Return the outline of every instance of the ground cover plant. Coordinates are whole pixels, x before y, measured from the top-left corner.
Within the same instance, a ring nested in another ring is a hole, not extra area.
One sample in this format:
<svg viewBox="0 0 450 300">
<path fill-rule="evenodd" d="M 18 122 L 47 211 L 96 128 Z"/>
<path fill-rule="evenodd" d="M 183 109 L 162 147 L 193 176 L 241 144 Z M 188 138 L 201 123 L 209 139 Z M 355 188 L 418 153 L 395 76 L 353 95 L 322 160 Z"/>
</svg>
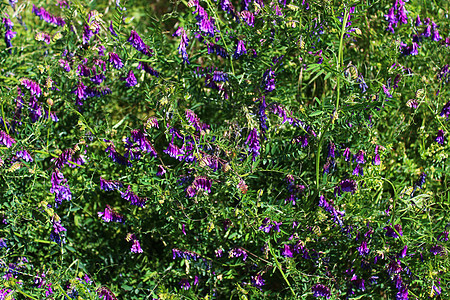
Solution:
<svg viewBox="0 0 450 300">
<path fill-rule="evenodd" d="M 449 299 L 450 168 L 449 164 L 450 92 L 448 87 L 450 42 L 449 5 L 447 1 L 265 1 L 261 0 L 119 1 L 33 1 L 12 0 L 1 2 L 0 85 L 0 299 L 318 299 Z"/>
</svg>

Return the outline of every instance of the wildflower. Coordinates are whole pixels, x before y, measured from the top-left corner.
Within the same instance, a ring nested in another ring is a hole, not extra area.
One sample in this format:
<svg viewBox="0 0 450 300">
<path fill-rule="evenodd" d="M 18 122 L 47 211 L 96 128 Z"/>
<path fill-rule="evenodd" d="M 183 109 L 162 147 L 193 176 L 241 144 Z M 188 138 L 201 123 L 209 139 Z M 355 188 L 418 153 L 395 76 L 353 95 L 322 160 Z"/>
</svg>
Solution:
<svg viewBox="0 0 450 300">
<path fill-rule="evenodd" d="M 378 152 L 379 147 L 378 144 L 375 148 L 374 155 L 375 153 L 375 155 L 372 160 L 372 164 L 375 165 L 380 165 L 381 163 L 380 156 Z"/>
<path fill-rule="evenodd" d="M 386 236 L 395 238 L 399 238 L 399 234 L 401 236 L 403 236 L 402 228 L 400 224 L 396 224 L 395 226 L 394 224 L 395 232 L 394 229 L 390 226 L 388 226 L 384 227 L 384 230 L 386 230 Z"/>
<path fill-rule="evenodd" d="M 434 255 L 440 254 L 441 256 L 444 252 L 444 248 L 443 247 L 439 245 L 435 245 L 430 248 L 430 252 Z"/>
<path fill-rule="evenodd" d="M 105 191 L 110 191 L 117 190 L 121 187 L 123 186 L 121 182 L 117 181 L 110 180 L 106 180 L 101 177 L 100 178 L 100 189 L 104 190 Z"/>
<path fill-rule="evenodd" d="M 167 148 L 168 149 L 163 150 L 163 152 L 167 154 L 171 157 L 178 159 L 180 161 L 182 161 L 184 157 L 184 151 L 177 146 L 171 143 L 170 142 Z"/>
<path fill-rule="evenodd" d="M 139 62 L 137 69 L 141 69 L 153 76 L 158 77 L 159 77 L 159 72 L 158 72 L 151 67 L 151 66 L 144 62 Z"/>
<path fill-rule="evenodd" d="M 136 253 L 143 253 L 143 251 L 138 240 L 136 238 L 133 242 L 133 244 L 131 248 L 131 252 Z"/>
<path fill-rule="evenodd" d="M 300 144 L 301 147 L 305 148 L 308 144 L 308 139 L 306 135 L 301 135 L 293 139 L 293 142 Z"/>
<path fill-rule="evenodd" d="M 188 280 L 186 279 L 182 279 L 179 283 L 181 289 L 188 290 L 192 287 L 191 286 Z"/>
<path fill-rule="evenodd" d="M 255 161 L 257 156 L 261 153 L 259 153 L 260 148 L 260 144 L 259 142 L 257 129 L 256 128 L 251 130 L 247 139 L 245 143 L 248 147 L 249 154 L 252 154 L 252 160 Z"/>
<path fill-rule="evenodd" d="M 124 65 L 123 63 L 117 54 L 113 52 L 109 52 L 109 61 L 112 65 L 113 63 L 114 68 L 119 69 L 121 69 Z"/>
<path fill-rule="evenodd" d="M 3 248 L 7 248 L 6 242 L 4 238 L 0 238 L 0 249 Z"/>
<path fill-rule="evenodd" d="M 105 152 L 109 153 L 108 156 L 115 162 L 125 166 L 130 167 L 132 166 L 131 162 L 123 156 L 117 152 L 113 144 L 111 143 L 105 150 Z"/>
<path fill-rule="evenodd" d="M 248 26 L 254 27 L 254 15 L 253 13 L 246 10 L 240 12 L 240 16 L 244 22 L 246 22 Z"/>
<path fill-rule="evenodd" d="M 263 86 L 266 91 L 269 92 L 273 91 L 275 88 L 275 79 L 276 75 L 275 72 L 273 72 L 271 68 L 269 69 L 267 69 L 263 75 Z"/>
<path fill-rule="evenodd" d="M 438 133 L 436 138 L 435 139 L 437 143 L 438 141 L 438 143 L 443 145 L 444 143 L 444 131 L 442 130 L 438 130 Z"/>
<path fill-rule="evenodd" d="M 72 199 L 72 195 L 68 184 L 62 173 L 58 170 L 60 169 L 56 169 L 52 172 L 51 179 L 51 183 L 52 187 L 50 189 L 50 193 L 55 194 L 55 198 L 56 206 L 60 205 L 64 200 L 70 201 Z"/>
<path fill-rule="evenodd" d="M 346 180 L 342 180 L 339 184 L 340 190 L 344 192 L 351 192 L 353 195 L 357 188 L 357 183 L 355 180 L 349 179 L 344 179 Z"/>
<path fill-rule="evenodd" d="M 140 207 L 144 207 L 146 203 L 147 198 L 142 198 L 138 196 L 131 190 L 131 186 L 130 185 L 126 188 L 128 189 L 124 192 L 121 192 L 121 197 L 126 200 L 131 202 L 131 205 L 135 205 Z"/>
<path fill-rule="evenodd" d="M 247 53 L 244 43 L 244 41 L 240 40 L 238 40 L 237 47 L 233 57 L 235 59 L 239 59 L 240 56 Z"/>
<path fill-rule="evenodd" d="M 240 248 L 233 248 L 233 249 L 229 251 L 229 257 L 241 257 L 242 255 L 242 260 L 245 261 L 247 259 L 248 255 L 246 251 Z"/>
<path fill-rule="evenodd" d="M 366 256 L 368 255 L 370 251 L 368 247 L 367 246 L 367 241 L 365 240 L 363 240 L 361 244 L 357 249 L 358 251 L 361 256 Z"/>
<path fill-rule="evenodd" d="M 328 299 L 331 297 L 330 290 L 331 289 L 326 286 L 322 284 L 318 283 L 312 287 L 313 296 L 316 297 L 325 297 Z"/>
<path fill-rule="evenodd" d="M 398 256 L 400 258 L 404 258 L 406 256 L 407 248 L 408 248 L 407 245 L 405 245 L 402 250 Z"/>
<path fill-rule="evenodd" d="M 31 95 L 34 96 L 40 97 L 41 93 L 41 89 L 38 83 L 26 78 L 21 78 L 23 79 L 20 79 L 21 84 L 27 88 L 29 90 L 30 90 Z"/>
<path fill-rule="evenodd" d="M 363 166 L 359 164 L 357 164 L 357 165 L 353 171 L 352 175 L 359 176 L 364 176 Z"/>
<path fill-rule="evenodd" d="M 401 266 L 401 262 L 398 260 L 392 260 L 389 264 L 388 263 L 387 270 L 390 275 L 394 274 L 398 274 L 404 269 Z"/>
<path fill-rule="evenodd" d="M 188 196 L 190 197 L 194 197 L 198 192 L 198 191 L 203 190 L 207 192 L 207 193 L 211 193 L 211 188 L 212 180 L 207 179 L 206 177 L 200 176 L 201 177 L 196 177 L 192 183 L 186 190 Z"/>
<path fill-rule="evenodd" d="M 112 20 L 110 23 L 110 26 L 108 28 L 111 34 L 116 37 L 118 36 L 114 29 Z"/>
<path fill-rule="evenodd" d="M 286 257 L 293 257 L 293 246 L 289 244 L 285 244 L 281 254 L 282 255 Z"/>
<path fill-rule="evenodd" d="M 440 115 L 442 118 L 445 114 L 445 116 L 447 119 L 447 121 L 450 115 L 450 101 L 446 103 L 442 109 L 442 110 L 440 114 Z"/>
<path fill-rule="evenodd" d="M 56 16 L 53 15 L 47 11 L 42 7 L 38 9 L 33 3 L 32 13 L 33 13 L 41 19 L 48 23 L 63 27 L 66 24 L 63 18 Z"/>
<path fill-rule="evenodd" d="M 336 209 L 333 205 L 333 200 L 329 200 L 328 202 L 322 194 L 319 198 L 319 202 L 318 205 L 323 208 L 329 213 L 333 216 L 334 220 L 338 225 L 342 227 L 343 225 L 341 218 L 344 214 L 344 213 L 345 212 L 336 210 Z"/>
<path fill-rule="evenodd" d="M 221 46 L 213 43 L 209 43 L 207 44 L 208 54 L 210 54 L 215 53 L 223 58 L 228 58 L 228 54 L 226 50 Z"/>
<path fill-rule="evenodd" d="M 102 212 L 98 212 L 98 216 L 101 217 L 102 217 L 103 221 L 108 222 L 123 222 L 124 220 L 123 216 L 114 211 L 109 205 L 106 205 L 106 207 L 104 211 Z"/>
<path fill-rule="evenodd" d="M 158 170 L 156 174 L 157 176 L 161 176 L 165 174 L 166 172 L 165 168 L 161 165 L 158 165 Z"/>
<path fill-rule="evenodd" d="M 228 74 L 224 72 L 220 71 L 214 71 L 213 74 L 213 81 L 218 82 L 223 82 L 228 81 Z"/>
<path fill-rule="evenodd" d="M 22 159 L 27 162 L 32 162 L 33 160 L 33 159 L 30 154 L 29 154 L 27 150 L 23 150 L 16 152 L 16 155 L 17 157 Z"/>
<path fill-rule="evenodd" d="M 97 291 L 99 298 L 105 300 L 117 300 L 117 299 L 113 293 L 106 287 L 102 287 L 97 290 Z"/>
<path fill-rule="evenodd" d="M 343 155 L 345 161 L 349 161 L 351 156 L 352 156 L 352 155 L 349 148 L 348 147 L 344 150 Z"/>
<path fill-rule="evenodd" d="M 127 41 L 129 42 L 131 46 L 132 46 L 137 50 L 142 53 L 150 57 L 153 55 L 153 50 L 150 49 L 148 45 L 146 45 L 136 31 L 132 30 L 131 29 L 130 36 Z"/>
<path fill-rule="evenodd" d="M 183 61 L 185 64 L 186 62 L 189 64 L 188 56 L 186 47 L 187 48 L 189 41 L 186 32 L 183 27 L 179 27 L 175 33 L 174 32 L 173 36 L 181 36 L 181 40 L 178 49 L 180 54 L 182 55 Z"/>
<path fill-rule="evenodd" d="M 0 131 L 0 143 L 4 145 L 8 148 L 10 148 L 12 145 L 13 144 L 17 142 L 10 136 L 5 132 L 1 130 Z"/>
<path fill-rule="evenodd" d="M 173 259 L 178 258 L 176 257 L 183 258 L 189 260 L 193 259 L 195 262 L 201 256 L 196 253 L 191 251 L 187 251 L 181 250 L 177 248 L 173 248 L 172 250 L 173 254 Z"/>
<path fill-rule="evenodd" d="M 138 146 L 140 150 L 149 153 L 156 158 L 157 154 L 157 153 L 153 145 L 148 140 L 144 134 L 141 130 L 132 130 L 131 134 L 132 136 L 132 140 L 137 143 Z"/>
<path fill-rule="evenodd" d="M 63 71 L 70 72 L 71 70 L 71 69 L 68 61 L 64 60 L 65 59 L 60 59 L 59 62 L 60 67 L 63 69 L 65 70 Z"/>
<path fill-rule="evenodd" d="M 421 16 L 417 15 L 415 23 L 415 26 L 418 27 L 422 25 L 422 23 L 420 19 L 420 17 Z"/>
</svg>

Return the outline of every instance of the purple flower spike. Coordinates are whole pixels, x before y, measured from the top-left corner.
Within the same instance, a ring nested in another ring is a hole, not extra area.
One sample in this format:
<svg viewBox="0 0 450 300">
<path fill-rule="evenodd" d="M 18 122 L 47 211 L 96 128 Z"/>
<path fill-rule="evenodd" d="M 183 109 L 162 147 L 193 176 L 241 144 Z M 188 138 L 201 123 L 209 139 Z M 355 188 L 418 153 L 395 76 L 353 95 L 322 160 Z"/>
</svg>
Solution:
<svg viewBox="0 0 450 300">
<path fill-rule="evenodd" d="M 244 41 L 240 40 L 238 40 L 237 47 L 233 57 L 235 59 L 239 59 L 240 56 L 247 53 L 245 46 Z"/>
<path fill-rule="evenodd" d="M 26 78 L 21 78 L 23 79 L 20 79 L 21 84 L 27 88 L 29 90 L 30 90 L 31 95 L 35 96 L 40 97 L 41 93 L 41 89 L 38 83 Z"/>
<path fill-rule="evenodd" d="M 114 29 L 112 20 L 110 23 L 110 24 L 109 28 L 108 28 L 111 34 L 116 37 L 118 36 Z"/>
<path fill-rule="evenodd" d="M 179 52 L 182 56 L 184 64 L 185 63 L 189 63 L 187 51 L 187 47 L 189 42 L 186 32 L 183 27 L 179 27 L 175 33 L 174 32 L 173 36 L 181 36 L 181 39 L 180 44 L 178 48 Z"/>
<path fill-rule="evenodd" d="M 16 141 L 10 136 L 5 132 L 1 130 L 0 131 L 0 144 L 2 144 L 9 148 L 13 145 L 12 144 L 16 143 Z"/>
<path fill-rule="evenodd" d="M 450 115 L 450 101 L 446 103 L 442 109 L 441 113 L 440 114 L 441 117 L 445 116 L 447 119 L 447 121 Z"/>
<path fill-rule="evenodd" d="M 260 145 L 258 136 L 258 132 L 256 128 L 251 130 L 247 139 L 245 143 L 248 147 L 249 154 L 253 155 L 252 156 L 252 160 L 255 161 L 257 156 L 259 155 Z"/>
<path fill-rule="evenodd" d="M 339 184 L 340 188 L 341 191 L 346 192 L 351 192 L 353 195 L 357 189 L 357 183 L 355 180 L 349 179 L 344 179 L 346 180 L 342 180 Z"/>
<path fill-rule="evenodd" d="M 136 238 L 133 242 L 133 244 L 131 248 L 131 252 L 136 253 L 143 253 L 143 251 L 138 240 Z"/>
<path fill-rule="evenodd" d="M 153 52 L 149 47 L 149 46 L 144 43 L 142 39 L 138 34 L 136 31 L 132 30 L 131 29 L 130 36 L 127 41 L 131 44 L 130 45 L 134 47 L 135 49 L 144 54 L 151 57 Z"/>
<path fill-rule="evenodd" d="M 33 160 L 33 159 L 30 154 L 29 154 L 27 150 L 21 150 L 23 151 L 18 151 L 16 154 L 17 157 L 22 159 L 27 162 L 32 162 Z"/>
<path fill-rule="evenodd" d="M 328 299 L 331 297 L 330 290 L 331 289 L 326 286 L 322 284 L 318 283 L 312 287 L 313 296 L 316 297 L 325 297 Z"/>
<path fill-rule="evenodd" d="M 185 290 L 189 290 L 191 287 L 191 286 L 188 280 L 186 279 L 182 279 L 179 283 L 181 289 Z"/>
<path fill-rule="evenodd" d="M 114 68 L 119 69 L 121 69 L 124 65 L 123 63 L 117 54 L 113 52 L 109 52 L 109 61 L 112 65 L 113 63 Z"/>
<path fill-rule="evenodd" d="M 384 230 L 386 230 L 386 236 L 395 238 L 399 238 L 399 234 L 401 236 L 403 236 L 402 228 L 400 224 L 396 224 L 394 227 L 397 232 L 395 232 L 393 228 L 390 226 L 388 226 L 384 227 Z M 398 235 L 397 233 L 398 231 Z"/>
<path fill-rule="evenodd" d="M 121 182 L 117 181 L 110 180 L 106 180 L 101 177 L 100 178 L 100 188 L 105 191 L 110 191 L 117 190 L 121 187 L 123 186 Z"/>
<path fill-rule="evenodd" d="M 289 244 L 285 244 L 281 254 L 282 255 L 286 257 L 293 257 L 293 248 L 295 247 Z"/>
<path fill-rule="evenodd" d="M 98 212 L 98 216 L 101 217 L 102 217 L 103 221 L 107 222 L 118 222 L 120 223 L 124 221 L 123 216 L 114 211 L 109 205 L 106 205 L 106 207 L 104 211 L 102 212 Z"/>
<path fill-rule="evenodd" d="M 438 133 L 436 138 L 435 139 L 437 143 L 438 141 L 438 143 L 443 145 L 444 143 L 444 131 L 442 130 L 438 130 Z"/>
<path fill-rule="evenodd" d="M 251 279 L 252 285 L 258 288 L 260 288 L 265 285 L 265 281 L 260 274 L 258 274 L 254 276 L 251 276 Z"/>
<path fill-rule="evenodd" d="M 137 69 L 141 69 L 153 76 L 158 77 L 159 77 L 159 72 L 158 72 L 151 67 L 151 66 L 144 62 L 140 62 L 137 68 Z"/>
<path fill-rule="evenodd" d="M 50 193 L 55 194 L 55 198 L 56 206 L 60 205 L 64 200 L 69 201 L 72 199 L 72 195 L 68 184 L 62 173 L 57 169 L 55 169 L 51 176 L 51 183 L 52 187 L 50 189 Z"/>
<path fill-rule="evenodd" d="M 131 191 L 131 186 L 128 186 L 127 190 L 125 192 L 121 192 L 121 194 L 122 198 L 126 200 L 131 202 L 132 205 L 141 206 L 139 207 L 144 207 L 146 203 L 147 198 L 141 198 Z"/>
</svg>

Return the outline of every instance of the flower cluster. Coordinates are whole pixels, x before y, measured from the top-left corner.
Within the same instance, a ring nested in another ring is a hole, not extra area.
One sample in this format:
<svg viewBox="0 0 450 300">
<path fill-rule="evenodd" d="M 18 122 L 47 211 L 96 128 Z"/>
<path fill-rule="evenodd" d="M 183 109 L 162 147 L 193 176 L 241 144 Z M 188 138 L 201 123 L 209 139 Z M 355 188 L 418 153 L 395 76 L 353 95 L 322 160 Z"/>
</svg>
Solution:
<svg viewBox="0 0 450 300">
<path fill-rule="evenodd" d="M 102 219 L 106 222 L 117 222 L 121 223 L 125 221 L 124 220 L 123 216 L 119 214 L 115 211 L 108 205 L 106 205 L 106 207 L 104 211 L 102 212 L 98 212 L 98 216 L 103 218 Z"/>
<path fill-rule="evenodd" d="M 43 7 L 37 8 L 33 3 L 32 12 L 42 20 L 43 20 L 48 23 L 63 27 L 66 23 L 63 18 L 53 15 L 47 11 Z"/>
</svg>

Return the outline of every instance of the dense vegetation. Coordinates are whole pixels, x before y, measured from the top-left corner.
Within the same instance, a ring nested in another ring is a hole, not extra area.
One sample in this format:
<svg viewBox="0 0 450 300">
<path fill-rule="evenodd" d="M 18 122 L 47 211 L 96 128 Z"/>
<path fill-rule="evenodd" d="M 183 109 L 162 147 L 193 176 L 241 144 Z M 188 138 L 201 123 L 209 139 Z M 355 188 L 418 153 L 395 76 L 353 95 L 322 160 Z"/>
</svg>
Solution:
<svg viewBox="0 0 450 300">
<path fill-rule="evenodd" d="M 0 85 L 0 299 L 210 299 L 214 298 L 245 299 L 277 298 L 292 299 L 449 299 L 450 167 L 449 163 L 450 95 L 449 85 L 450 29 L 448 1 L 300 1 L 226 0 L 154 1 L 36 1 L 9 0 L 1 2 Z"/>
</svg>

